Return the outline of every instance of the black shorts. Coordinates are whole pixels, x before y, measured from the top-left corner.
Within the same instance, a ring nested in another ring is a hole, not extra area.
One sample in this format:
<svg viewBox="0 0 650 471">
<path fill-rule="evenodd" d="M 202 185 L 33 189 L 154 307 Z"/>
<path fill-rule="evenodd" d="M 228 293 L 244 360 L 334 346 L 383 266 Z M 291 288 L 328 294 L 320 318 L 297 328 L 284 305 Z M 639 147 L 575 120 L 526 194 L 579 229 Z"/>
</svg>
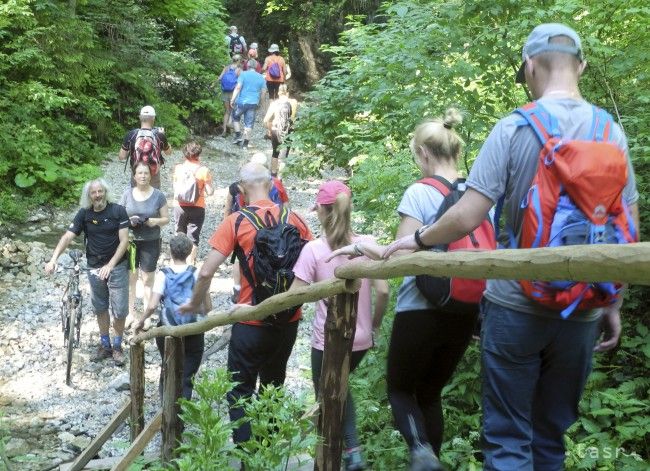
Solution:
<svg viewBox="0 0 650 471">
<path fill-rule="evenodd" d="M 267 84 L 267 88 L 269 95 L 269 99 L 273 100 L 278 98 L 278 93 L 279 87 L 281 84 L 281 82 L 275 82 L 267 81 L 266 84 Z"/>
<path fill-rule="evenodd" d="M 188 236 L 195 246 L 199 246 L 199 238 L 202 226 L 205 219 L 205 208 L 194 206 L 178 206 L 174 208 L 175 226 L 176 233 L 183 233 Z"/>
<path fill-rule="evenodd" d="M 154 240 L 135 240 L 136 250 L 136 260 L 135 265 L 144 272 L 150 273 L 155 271 L 157 266 L 157 262 L 160 255 L 161 247 L 161 239 L 156 239 Z"/>
</svg>

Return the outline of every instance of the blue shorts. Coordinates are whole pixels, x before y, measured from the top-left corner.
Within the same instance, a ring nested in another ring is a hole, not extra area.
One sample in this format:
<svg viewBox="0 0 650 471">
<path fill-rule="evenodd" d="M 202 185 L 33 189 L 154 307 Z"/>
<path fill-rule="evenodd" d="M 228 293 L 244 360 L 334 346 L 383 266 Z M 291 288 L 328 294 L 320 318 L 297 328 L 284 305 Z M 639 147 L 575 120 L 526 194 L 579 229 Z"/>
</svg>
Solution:
<svg viewBox="0 0 650 471">
<path fill-rule="evenodd" d="M 129 310 L 128 303 L 129 285 L 128 261 L 124 260 L 115 267 L 111 271 L 107 279 L 101 280 L 97 273 L 99 269 L 94 269 L 88 272 L 88 278 L 90 286 L 91 298 L 91 302 L 95 315 L 109 311 L 112 317 L 121 319 L 127 317 Z"/>
<path fill-rule="evenodd" d="M 239 121 L 242 115 L 244 116 L 244 128 L 252 128 L 254 123 L 258 106 L 257 104 L 241 104 L 237 103 L 233 111 L 232 116 L 233 121 Z"/>
</svg>

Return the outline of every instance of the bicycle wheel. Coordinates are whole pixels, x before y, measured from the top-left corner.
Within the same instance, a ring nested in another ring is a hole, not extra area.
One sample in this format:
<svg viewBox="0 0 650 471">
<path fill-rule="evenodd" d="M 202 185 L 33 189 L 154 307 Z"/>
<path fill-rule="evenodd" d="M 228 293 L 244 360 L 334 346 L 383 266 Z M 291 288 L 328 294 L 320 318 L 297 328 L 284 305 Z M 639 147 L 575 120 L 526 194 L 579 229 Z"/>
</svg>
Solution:
<svg viewBox="0 0 650 471">
<path fill-rule="evenodd" d="M 71 382 L 71 370 L 73 354 L 73 350 L 75 341 L 75 335 L 76 313 L 72 307 L 69 300 L 66 304 L 66 311 L 68 323 L 66 335 L 67 339 L 67 352 L 66 375 L 66 385 L 70 386 Z"/>
</svg>

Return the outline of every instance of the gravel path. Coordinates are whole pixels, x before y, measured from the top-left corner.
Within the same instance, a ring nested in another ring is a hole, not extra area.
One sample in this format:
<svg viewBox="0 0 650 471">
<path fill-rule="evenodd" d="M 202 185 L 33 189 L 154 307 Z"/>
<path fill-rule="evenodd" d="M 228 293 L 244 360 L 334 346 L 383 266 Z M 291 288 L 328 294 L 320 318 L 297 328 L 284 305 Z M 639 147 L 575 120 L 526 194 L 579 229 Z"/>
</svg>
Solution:
<svg viewBox="0 0 650 471">
<path fill-rule="evenodd" d="M 24 267 L 0 267 L 0 296 L 3 302 L 0 308 L 0 352 L 5 360 L 0 367 L 0 437 L 5 437 L 5 450 L 11 461 L 12 469 L 38 470 L 53 469 L 60 463 L 71 460 L 96 435 L 128 397 L 128 366 L 117 367 L 110 361 L 99 364 L 88 361 L 99 340 L 97 326 L 86 301 L 81 332 L 81 347 L 75 351 L 72 387 L 65 386 L 65 359 L 59 314 L 59 303 L 65 276 L 42 277 L 41 267 L 50 256 L 56 242 L 71 220 L 76 207 L 57 215 L 35 214 L 25 232 L 28 236 L 26 243 L 5 239 L 0 242 L 0 249 L 9 259 L 24 258 L 28 261 Z M 207 215 L 199 251 L 199 261 L 208 253 L 207 240 L 222 219 L 223 207 L 228 185 L 237 178 L 238 167 L 258 150 L 270 155 L 270 141 L 262 139 L 259 123 L 251 148 L 245 151 L 231 145 L 231 139 L 216 138 L 205 142 L 202 160 L 212 171 L 217 189 L 214 195 L 207 198 Z M 309 367 L 310 323 L 314 310 L 308 306 L 288 368 L 286 386 L 297 394 L 311 394 Z M 287 176 L 284 180 L 292 208 L 304 216 L 314 231 L 318 228 L 315 214 L 308 212 L 321 180 L 297 180 Z M 157 387 L 160 359 L 153 340 L 146 344 L 146 386 L 145 413 L 150 419 L 158 406 Z M 202 368 L 224 367 L 229 328 L 218 328 L 206 334 L 206 352 L 211 353 L 204 361 Z M 210 289 L 215 310 L 229 309 L 232 285 L 230 264 L 226 263 L 217 272 Z M 118 199 L 128 180 L 121 163 L 112 154 L 103 166 L 105 177 L 113 189 L 113 199 Z M 128 445 L 128 427 L 122 427 L 99 453 L 102 458 L 121 455 Z M 163 191 L 171 196 L 170 171 L 183 157 L 175 150 L 162 172 Z M 163 254 L 159 266 L 168 261 L 167 241 L 173 233 L 173 221 L 163 229 Z M 155 439 L 146 451 L 157 454 L 159 439 Z M 82 285 L 85 300 L 89 300 L 87 282 L 84 277 Z M 66 264 L 69 260 L 64 254 L 59 263 Z M 30 241 L 29 235 L 47 242 Z"/>
</svg>

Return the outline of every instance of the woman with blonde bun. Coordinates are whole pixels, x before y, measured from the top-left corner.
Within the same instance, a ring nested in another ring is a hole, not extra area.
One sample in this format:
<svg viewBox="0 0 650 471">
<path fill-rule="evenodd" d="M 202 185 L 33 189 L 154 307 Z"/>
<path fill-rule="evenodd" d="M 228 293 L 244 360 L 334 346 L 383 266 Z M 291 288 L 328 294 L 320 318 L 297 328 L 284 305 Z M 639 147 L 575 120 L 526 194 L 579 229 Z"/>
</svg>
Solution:
<svg viewBox="0 0 650 471">
<path fill-rule="evenodd" d="M 449 313 L 435 308 L 420 292 L 413 276 L 405 277 L 398 293 L 396 311 L 387 360 L 387 391 L 396 426 L 409 446 L 411 455 L 411 471 L 436 471 L 444 469 L 438 458 L 442 442 L 444 426 L 441 399 L 441 393 L 462 357 L 470 341 L 478 313 Z M 410 146 L 414 161 L 421 173 L 422 178 L 432 177 L 450 186 L 455 183 L 460 189 L 464 183 L 457 170 L 463 142 L 453 128 L 463 121 L 459 111 L 450 107 L 442 118 L 426 121 L 416 127 Z M 444 197 L 436 188 L 419 181 L 408 187 L 397 209 L 400 219 L 396 238 L 415 233 L 420 228 L 434 222 Z M 384 247 L 362 243 L 345 247 L 335 252 L 332 256 L 344 255 L 353 256 L 359 252 L 374 259 L 381 259 Z"/>
</svg>

